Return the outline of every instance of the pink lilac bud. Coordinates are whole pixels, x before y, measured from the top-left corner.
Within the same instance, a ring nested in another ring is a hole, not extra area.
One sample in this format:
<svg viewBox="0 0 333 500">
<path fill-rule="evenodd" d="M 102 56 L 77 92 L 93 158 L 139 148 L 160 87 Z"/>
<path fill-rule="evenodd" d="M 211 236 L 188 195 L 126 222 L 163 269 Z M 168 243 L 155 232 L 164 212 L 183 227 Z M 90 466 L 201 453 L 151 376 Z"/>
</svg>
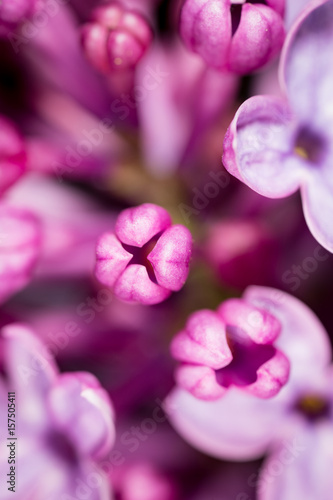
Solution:
<svg viewBox="0 0 333 500">
<path fill-rule="evenodd" d="M 220 70 L 228 70 L 238 74 L 243 74 L 256 70 L 270 61 L 280 50 L 284 40 L 285 32 L 283 22 L 284 7 L 285 1 L 281 0 L 253 1 L 249 0 L 186 0 L 181 13 L 180 31 L 183 39 L 188 48 L 201 56 L 208 65 Z"/>
<path fill-rule="evenodd" d="M 23 140 L 13 124 L 6 118 L 0 116 L 0 195 L 18 180 L 24 172 L 26 167 L 26 155 Z"/>
<path fill-rule="evenodd" d="M 176 335 L 171 345 L 171 350 L 174 357 L 182 363 L 176 373 L 176 378 L 179 385 L 186 389 L 199 399 L 210 400 L 220 399 L 230 387 L 234 386 L 260 398 L 269 398 L 275 396 L 286 383 L 289 376 L 289 362 L 285 355 L 274 346 L 274 342 L 280 334 L 281 326 L 278 319 L 265 310 L 255 307 L 243 299 L 230 299 L 221 304 L 217 311 L 204 310 L 196 312 L 190 316 L 185 329 Z"/>
<path fill-rule="evenodd" d="M 115 226 L 115 232 L 104 233 L 97 244 L 97 261 L 95 271 L 96 276 L 99 281 L 112 289 L 119 299 L 129 302 L 137 302 L 145 304 L 155 304 L 161 302 L 170 296 L 172 291 L 179 291 L 183 286 L 188 276 L 192 247 L 192 237 L 188 229 L 181 225 L 172 225 L 171 219 L 167 211 L 159 206 L 147 203 L 134 208 L 127 209 L 120 213 Z"/>
<path fill-rule="evenodd" d="M 92 22 L 85 25 L 82 29 L 82 42 L 87 58 L 94 67 L 100 71 L 106 74 L 121 70 L 133 69 L 143 56 L 150 45 L 152 38 L 152 31 L 146 19 L 134 10 L 129 10 L 115 2 L 104 5 L 95 9 Z"/>
<path fill-rule="evenodd" d="M 0 4 L 0 23 L 8 27 L 14 27 L 19 24 L 34 13 L 36 7 L 42 0 L 2 0 Z"/>
<path fill-rule="evenodd" d="M 7 299 L 13 293 L 25 286 L 28 282 L 39 254 L 41 235 L 39 223 L 37 219 L 29 212 L 7 207 L 0 207 L 0 302 Z"/>
</svg>

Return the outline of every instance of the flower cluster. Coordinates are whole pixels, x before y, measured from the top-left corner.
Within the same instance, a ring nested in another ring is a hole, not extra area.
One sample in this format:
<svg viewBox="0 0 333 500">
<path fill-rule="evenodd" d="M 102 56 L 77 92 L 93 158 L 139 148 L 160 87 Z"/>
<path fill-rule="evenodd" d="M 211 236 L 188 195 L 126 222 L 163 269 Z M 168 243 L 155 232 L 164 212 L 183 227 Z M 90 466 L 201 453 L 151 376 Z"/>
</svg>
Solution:
<svg viewBox="0 0 333 500">
<path fill-rule="evenodd" d="M 332 500 L 333 376 L 332 356 L 333 326 L 331 306 L 333 262 L 333 0 L 0 0 L 0 495 L 2 500 L 258 500 Z"/>
</svg>

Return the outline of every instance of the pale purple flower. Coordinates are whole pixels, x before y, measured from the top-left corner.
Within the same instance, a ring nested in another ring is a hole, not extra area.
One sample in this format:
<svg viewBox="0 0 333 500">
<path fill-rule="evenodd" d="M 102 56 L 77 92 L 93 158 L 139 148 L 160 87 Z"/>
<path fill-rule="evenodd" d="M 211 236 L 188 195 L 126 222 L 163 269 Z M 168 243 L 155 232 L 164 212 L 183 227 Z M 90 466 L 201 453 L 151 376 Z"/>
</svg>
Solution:
<svg viewBox="0 0 333 500">
<path fill-rule="evenodd" d="M 93 12 L 92 16 L 93 20 L 82 28 L 82 42 L 86 56 L 93 66 L 103 73 L 108 74 L 117 71 L 125 70 L 134 68 L 146 52 L 152 41 L 152 31 L 146 19 L 139 13 L 134 10 L 128 9 L 117 2 L 113 2 L 97 7 Z"/>
<path fill-rule="evenodd" d="M 195 397 L 206 400 L 214 400 L 224 396 L 231 386 L 235 386 L 243 391 L 261 398 L 269 398 L 275 396 L 288 381 L 289 373 L 289 362 L 285 355 L 275 347 L 274 343 L 280 334 L 281 325 L 278 319 L 263 308 L 257 308 L 245 299 L 229 299 L 220 305 L 216 312 L 208 310 L 197 311 L 189 317 L 185 329 L 176 335 L 171 344 L 171 351 L 174 357 L 182 362 L 176 373 L 176 379 L 179 386 L 186 389 Z"/>
<path fill-rule="evenodd" d="M 244 74 L 260 68 L 277 55 L 282 46 L 285 34 L 283 24 L 284 0 L 253 1 L 241 0 L 186 0 L 181 13 L 180 31 L 182 37 L 189 49 L 199 54 L 209 66 L 219 69 L 227 69 L 235 73 Z"/>
<path fill-rule="evenodd" d="M 271 482 L 269 488 L 257 487 L 263 492 L 259 499 L 273 499 L 318 498 L 328 500 L 331 494 L 330 479 L 331 475 L 324 472 L 328 466 L 328 458 L 333 432 L 332 420 L 333 412 L 332 381 L 325 371 L 331 359 L 331 349 L 327 333 L 315 315 L 301 302 L 285 293 L 272 289 L 253 287 L 246 290 L 245 298 L 257 307 L 266 307 L 279 318 L 282 325 L 281 334 L 276 343 L 287 355 L 291 363 L 290 380 L 276 397 L 266 400 L 256 398 L 237 389 L 232 389 L 222 398 L 217 401 L 201 401 L 182 389 L 175 389 L 168 398 L 166 406 L 169 412 L 171 421 L 180 434 L 193 445 L 206 453 L 223 459 L 242 460 L 254 459 L 274 450 L 278 455 L 284 446 L 286 462 L 280 462 L 283 466 L 279 473 L 274 475 L 276 468 L 269 469 L 269 460 L 267 474 L 272 476 L 264 483 Z M 323 475 L 317 475 L 317 467 L 323 468 Z M 294 448 L 296 455 L 291 455 Z"/>
<path fill-rule="evenodd" d="M 53 361 L 52 354 L 25 325 L 13 324 L 3 327 L 1 345 L 4 357 L 6 380 L 0 379 L 1 417 L 7 408 L 7 391 L 15 391 L 17 452 L 16 473 L 16 494 L 19 499 L 38 500 L 66 498 L 79 498 L 83 491 L 93 500 L 109 498 L 109 484 L 106 476 L 98 467 L 98 460 L 104 459 L 114 442 L 114 412 L 108 395 L 94 376 L 87 372 L 59 373 Z M 2 499 L 10 499 L 14 494 L 4 486 Z M 1 455 L 6 451 L 5 434 L 2 432 L 1 447 Z M 4 460 L 1 467 L 1 473 L 8 472 L 8 463 Z"/>
<path fill-rule="evenodd" d="M 188 229 L 181 225 L 172 225 L 170 216 L 166 210 L 159 206 L 148 203 L 122 211 L 118 217 L 115 227 L 115 232 L 104 233 L 97 244 L 97 259 L 95 273 L 98 280 L 112 289 L 117 297 L 127 302 L 140 302 L 144 304 L 156 304 L 168 298 L 172 291 L 179 291 L 183 286 L 188 276 L 192 247 L 192 237 Z"/>
<path fill-rule="evenodd" d="M 310 230 L 319 243 L 332 252 L 333 248 L 333 227 L 332 223 L 333 203 L 333 177 L 332 173 L 333 149 L 333 102 L 331 89 L 333 82 L 332 65 L 329 63 L 333 49 L 333 1 L 316 2 L 314 7 L 305 10 L 289 34 L 285 44 L 280 68 L 284 87 L 289 99 L 270 96 L 259 96 L 253 97 L 243 103 L 237 112 L 225 137 L 223 163 L 229 172 L 260 194 L 272 198 L 280 198 L 285 197 L 300 189 L 302 198 L 305 217 Z"/>
<path fill-rule="evenodd" d="M 26 154 L 23 140 L 16 128 L 7 118 L 0 116 L 0 196 L 22 176 L 26 168 Z"/>
<path fill-rule="evenodd" d="M 8 297 L 22 288 L 29 282 L 40 252 L 41 240 L 41 229 L 39 221 L 31 212 L 3 205 L 0 205 L 0 302 L 5 301 Z"/>
</svg>

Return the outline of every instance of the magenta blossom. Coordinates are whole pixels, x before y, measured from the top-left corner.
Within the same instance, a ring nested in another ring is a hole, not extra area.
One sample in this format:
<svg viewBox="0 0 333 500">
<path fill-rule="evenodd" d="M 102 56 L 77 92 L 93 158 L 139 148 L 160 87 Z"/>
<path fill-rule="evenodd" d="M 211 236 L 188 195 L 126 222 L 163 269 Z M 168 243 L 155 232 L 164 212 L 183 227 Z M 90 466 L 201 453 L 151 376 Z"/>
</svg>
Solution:
<svg viewBox="0 0 333 500">
<path fill-rule="evenodd" d="M 120 4 L 116 2 L 111 3 L 97 7 L 93 14 L 93 22 L 86 24 L 82 30 L 82 42 L 87 57 L 91 64 L 100 71 L 107 74 L 121 70 L 126 70 L 134 67 L 144 55 L 152 40 L 152 31 L 146 19 L 142 17 L 140 13 L 125 8 Z"/>
<path fill-rule="evenodd" d="M 271 198 L 284 198 L 300 188 L 305 217 L 310 230 L 319 243 L 332 252 L 333 248 L 333 226 L 331 222 L 333 210 L 333 177 L 332 173 L 333 149 L 333 102 L 331 89 L 333 82 L 333 73 L 330 61 L 333 50 L 333 0 L 325 2 L 321 1 L 315 4 L 315 8 L 305 10 L 291 31 L 286 41 L 280 68 L 288 99 L 270 96 L 257 96 L 251 98 L 241 105 L 225 137 L 223 162 L 228 171 L 258 193 Z"/>
<path fill-rule="evenodd" d="M 281 330 L 281 325 L 278 319 L 264 308 L 257 308 L 245 299 L 230 299 L 221 304 L 217 311 L 204 310 L 193 313 L 190 317 L 184 330 L 179 333 L 173 340 L 171 350 L 174 357 L 183 362 L 176 372 L 176 377 L 178 384 L 199 399 L 210 400 L 220 399 L 230 387 L 235 386 L 248 393 L 261 398 L 269 398 L 275 396 L 286 383 L 289 376 L 289 363 L 287 357 L 273 345 Z"/>
<path fill-rule="evenodd" d="M 199 54 L 209 66 L 219 69 L 227 69 L 233 72 L 241 74 L 247 73 L 257 69 L 264 65 L 278 53 L 282 46 L 285 34 L 283 24 L 284 0 L 253 1 L 249 0 L 186 0 L 181 13 L 180 29 L 182 37 L 189 49 Z"/>
<path fill-rule="evenodd" d="M 245 298 L 257 307 L 266 307 L 281 320 L 282 327 L 281 334 L 277 342 L 291 361 L 290 380 L 276 397 L 266 401 L 255 398 L 236 389 L 230 391 L 221 400 L 209 402 L 200 401 L 182 389 L 177 389 L 170 394 L 167 403 L 171 420 L 178 431 L 191 443 L 200 449 L 217 457 L 238 460 L 253 459 L 267 452 L 271 453 L 259 475 L 253 474 L 250 483 L 257 486 L 259 500 L 274 500 L 311 499 L 330 500 L 332 493 L 332 476 L 329 471 L 332 465 L 333 415 L 332 368 L 328 368 L 332 353 L 327 333 L 314 314 L 302 303 L 289 295 L 272 289 L 253 287 L 246 290 Z"/>
<path fill-rule="evenodd" d="M 26 154 L 23 141 L 15 126 L 6 118 L 0 115 L 0 195 L 18 180 L 24 172 L 26 168 Z"/>
<path fill-rule="evenodd" d="M 15 403 L 18 410 L 16 417 L 17 424 L 16 431 L 18 442 L 17 464 L 18 478 L 15 492 L 19 500 L 58 500 L 62 498 L 79 498 L 83 491 L 90 493 L 89 499 L 98 500 L 109 497 L 107 476 L 98 468 L 98 460 L 102 459 L 109 452 L 114 440 L 114 413 L 108 395 L 93 375 L 85 372 L 78 372 L 59 374 L 48 349 L 34 335 L 26 326 L 13 324 L 2 329 L 1 346 L 4 354 L 6 382 L 0 378 L 1 417 L 7 406 L 7 391 L 15 391 Z M 1 468 L 2 476 L 6 477 L 8 465 L 4 459 Z M 4 500 L 10 499 L 14 493 L 3 488 Z M 5 443 L 0 439 L 2 451 L 6 449 Z"/>
<path fill-rule="evenodd" d="M 127 209 L 120 213 L 115 226 L 115 232 L 104 233 L 97 244 L 97 261 L 95 271 L 96 276 L 99 281 L 112 289 L 117 297 L 127 302 L 139 302 L 145 304 L 155 304 L 163 301 L 174 291 L 179 291 L 183 286 L 188 276 L 192 247 L 192 238 L 188 229 L 181 225 L 172 225 L 171 219 L 167 211 L 159 206 L 147 203 L 134 208 Z"/>
<path fill-rule="evenodd" d="M 10 207 L 0 206 L 0 302 L 5 300 L 12 294 L 24 287 L 29 281 L 39 255 L 41 243 L 41 230 L 39 222 L 33 214 L 27 211 Z"/>
</svg>

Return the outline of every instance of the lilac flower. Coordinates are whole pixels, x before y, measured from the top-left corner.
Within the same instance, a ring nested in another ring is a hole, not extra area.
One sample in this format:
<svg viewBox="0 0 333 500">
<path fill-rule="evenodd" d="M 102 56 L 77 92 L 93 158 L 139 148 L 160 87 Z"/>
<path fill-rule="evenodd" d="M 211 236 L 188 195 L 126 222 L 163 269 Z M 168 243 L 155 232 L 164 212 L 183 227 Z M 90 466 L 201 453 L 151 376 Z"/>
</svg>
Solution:
<svg viewBox="0 0 333 500">
<path fill-rule="evenodd" d="M 233 72 L 241 74 L 247 73 L 257 69 L 264 65 L 278 53 L 282 46 L 284 38 L 283 14 L 284 10 L 284 0 L 255 1 L 239 0 L 186 0 L 181 13 L 180 29 L 182 37 L 189 49 L 199 54 L 209 66 L 220 69 L 227 69 Z"/>
<path fill-rule="evenodd" d="M 185 329 L 174 338 L 171 346 L 171 350 L 174 357 L 183 362 L 176 374 L 178 385 L 188 390 L 191 394 L 200 399 L 209 400 L 219 399 L 230 387 L 235 386 L 244 391 L 261 398 L 269 398 L 275 396 L 286 383 L 289 376 L 289 361 L 280 350 L 273 346 L 280 333 L 281 325 L 277 318 L 264 309 L 260 309 L 243 299 L 230 299 L 221 304 L 216 312 L 204 310 L 193 313 L 187 322 Z"/>
<path fill-rule="evenodd" d="M 24 172 L 26 167 L 26 154 L 23 140 L 14 125 L 7 118 L 0 116 L 0 195 L 20 178 Z"/>
<path fill-rule="evenodd" d="M 0 205 L 0 302 L 4 301 L 12 294 L 24 287 L 29 281 L 40 251 L 41 239 L 41 229 L 38 219 L 31 212 Z"/>
<path fill-rule="evenodd" d="M 270 500 L 302 498 L 317 498 L 328 500 L 331 494 L 331 477 L 326 468 L 331 461 L 331 447 L 333 433 L 332 418 L 333 414 L 332 369 L 326 370 L 331 358 L 331 350 L 327 334 L 315 315 L 303 304 L 295 298 L 276 290 L 257 287 L 247 289 L 245 296 L 248 301 L 258 307 L 266 307 L 281 320 L 282 330 L 277 343 L 290 359 L 291 365 L 290 380 L 277 396 L 268 400 L 262 400 L 235 389 L 231 390 L 219 401 L 200 401 L 182 389 L 175 389 L 168 398 L 167 405 L 172 423 L 184 438 L 195 446 L 209 454 L 226 459 L 243 460 L 256 458 L 267 452 L 272 453 L 264 468 L 264 472 L 258 483 L 260 500 Z M 281 459 L 279 463 L 279 473 L 275 475 L 277 458 Z M 318 476 L 318 467 L 324 473 Z M 269 466 L 275 459 L 275 466 Z"/>
<path fill-rule="evenodd" d="M 333 181 L 331 164 L 333 157 L 332 127 L 333 123 L 333 103 L 331 89 L 333 78 L 332 67 L 329 63 L 333 49 L 333 1 L 316 2 L 315 7 L 306 9 L 291 31 L 285 45 L 280 68 L 288 99 L 268 96 L 257 96 L 251 98 L 241 105 L 225 137 L 223 162 L 227 170 L 258 193 L 271 198 L 284 198 L 300 188 L 306 221 L 314 237 L 328 250 L 333 251 L 333 228 L 331 221 L 333 210 Z"/>
<path fill-rule="evenodd" d="M 97 246 L 97 261 L 95 271 L 97 279 L 102 283 L 112 288 L 117 297 L 128 302 L 140 302 L 144 304 L 156 304 L 166 299 L 174 291 L 179 291 L 185 283 L 189 270 L 192 246 L 192 238 L 188 229 L 181 225 L 172 225 L 170 216 L 166 210 L 156 205 L 150 204 L 144 204 L 121 212 L 117 220 L 114 233 L 105 233 L 100 239 Z"/>
<path fill-rule="evenodd" d="M 7 391 L 15 391 L 15 402 L 18 410 L 16 417 L 16 430 L 19 446 L 16 469 L 19 475 L 16 485 L 16 494 L 18 499 L 40 500 L 66 498 L 78 498 L 82 491 L 90 493 L 89 499 L 99 500 L 110 494 L 106 476 L 98 467 L 98 460 L 104 458 L 112 446 L 114 439 L 113 409 L 107 394 L 93 375 L 85 372 L 76 372 L 59 374 L 50 352 L 26 326 L 14 324 L 2 328 L 2 346 L 4 353 L 6 380 L 0 379 L 1 415 L 7 407 Z M 11 498 L 12 492 L 4 488 L 4 499 Z M 7 472 L 8 464 L 4 459 L 0 472 Z M 5 449 L 5 443 L 1 440 L 1 454 Z"/>
<path fill-rule="evenodd" d="M 82 42 L 87 57 L 93 66 L 102 72 L 107 74 L 117 71 L 130 69 L 136 66 L 147 50 L 152 40 L 152 32 L 148 23 L 138 12 L 126 9 L 119 2 L 113 2 L 96 8 L 93 14 L 93 22 L 86 24 L 82 30 Z"/>
</svg>

